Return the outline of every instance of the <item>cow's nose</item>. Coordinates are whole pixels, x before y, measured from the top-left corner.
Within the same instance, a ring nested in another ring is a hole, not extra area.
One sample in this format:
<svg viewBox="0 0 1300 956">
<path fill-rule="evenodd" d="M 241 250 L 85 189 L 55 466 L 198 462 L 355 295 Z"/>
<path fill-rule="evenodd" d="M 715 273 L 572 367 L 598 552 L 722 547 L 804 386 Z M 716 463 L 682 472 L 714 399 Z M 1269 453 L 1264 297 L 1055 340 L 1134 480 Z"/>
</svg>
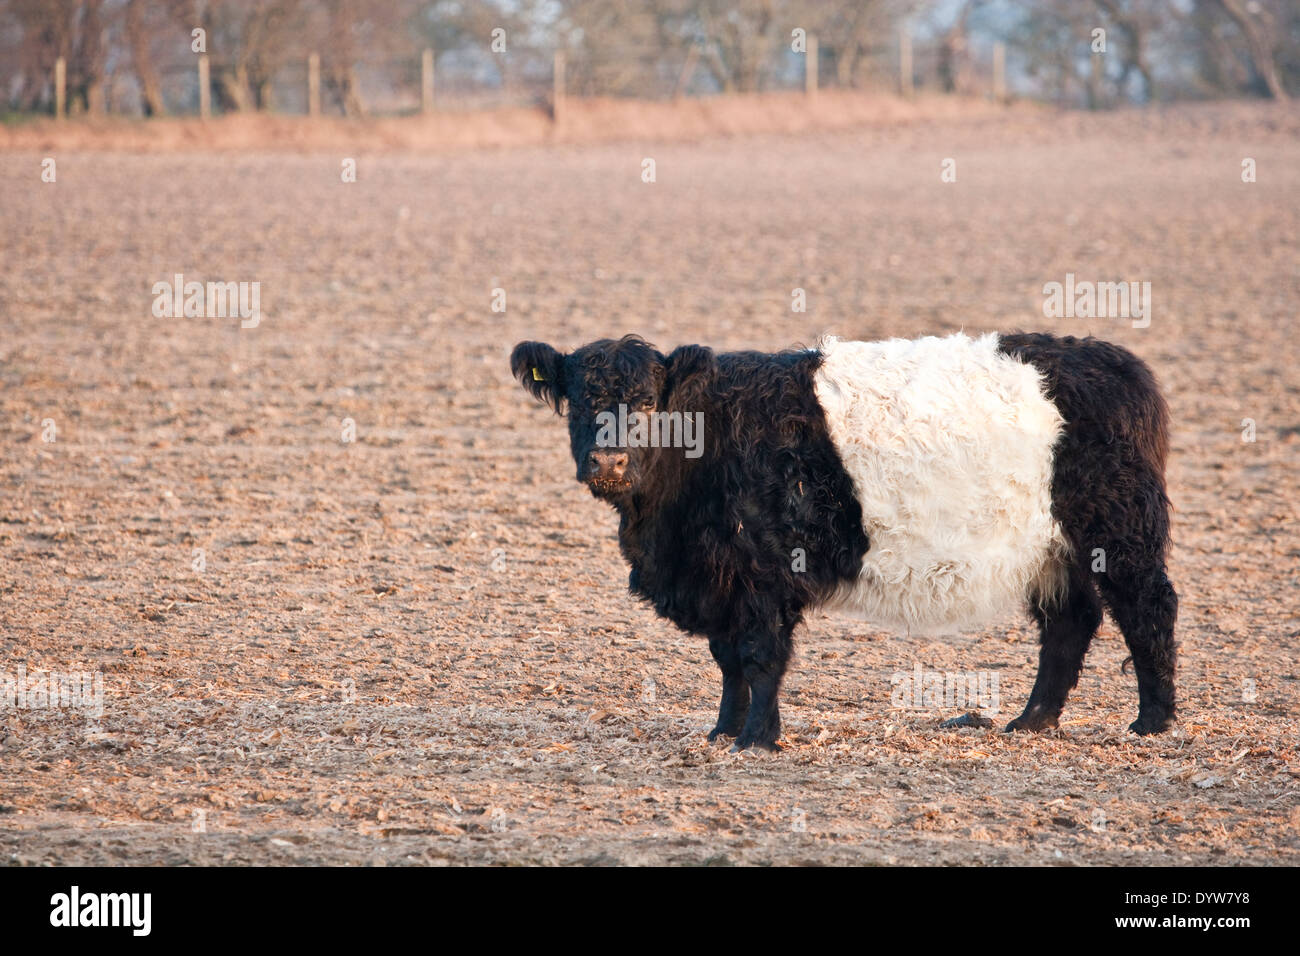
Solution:
<svg viewBox="0 0 1300 956">
<path fill-rule="evenodd" d="M 591 478 L 622 478 L 627 467 L 629 459 L 627 452 L 597 449 L 590 452 L 589 456 L 588 473 Z"/>
</svg>

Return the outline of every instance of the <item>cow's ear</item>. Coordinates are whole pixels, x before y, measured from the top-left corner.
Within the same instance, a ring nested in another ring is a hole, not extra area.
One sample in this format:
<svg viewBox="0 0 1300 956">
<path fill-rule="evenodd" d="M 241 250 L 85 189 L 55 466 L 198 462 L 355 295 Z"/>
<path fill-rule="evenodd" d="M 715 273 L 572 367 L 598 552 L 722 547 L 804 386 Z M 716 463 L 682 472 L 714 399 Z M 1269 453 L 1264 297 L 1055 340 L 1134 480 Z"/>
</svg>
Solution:
<svg viewBox="0 0 1300 956">
<path fill-rule="evenodd" d="M 565 396 L 564 371 L 564 356 L 550 345 L 540 342 L 528 341 L 517 344 L 511 356 L 511 369 L 513 374 L 530 394 L 549 405 L 558 413 L 562 413 Z"/>
<path fill-rule="evenodd" d="M 716 373 L 716 361 L 713 351 L 707 347 L 696 345 L 678 347 L 665 360 L 666 373 L 664 387 L 664 406 L 673 408 L 698 410 L 704 406 L 707 393 Z"/>
</svg>

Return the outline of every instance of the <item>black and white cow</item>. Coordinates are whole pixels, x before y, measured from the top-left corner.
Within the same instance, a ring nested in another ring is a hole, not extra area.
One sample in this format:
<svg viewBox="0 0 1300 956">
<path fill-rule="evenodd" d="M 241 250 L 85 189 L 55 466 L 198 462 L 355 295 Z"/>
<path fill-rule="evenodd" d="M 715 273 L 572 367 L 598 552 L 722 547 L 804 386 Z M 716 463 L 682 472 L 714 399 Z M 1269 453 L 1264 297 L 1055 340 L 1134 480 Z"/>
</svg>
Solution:
<svg viewBox="0 0 1300 956">
<path fill-rule="evenodd" d="M 811 351 L 721 353 L 686 345 L 665 356 L 637 336 L 598 341 L 565 355 L 543 342 L 523 342 L 513 350 L 512 371 L 530 393 L 567 415 L 578 480 L 618 510 L 620 549 L 631 566 L 629 589 L 686 631 L 704 635 L 723 676 L 718 723 L 708 737 L 736 736 L 735 748 L 779 749 L 779 691 L 801 615 L 812 606 L 836 606 L 910 633 L 972 628 L 1011 607 L 1028 608 L 1041 632 L 1039 671 L 1027 707 L 1006 730 L 1054 728 L 1107 606 L 1127 641 L 1138 683 L 1139 713 L 1129 730 L 1144 735 L 1163 731 L 1173 722 L 1177 596 L 1165 572 L 1170 517 L 1164 473 L 1169 413 L 1149 368 L 1129 351 L 1103 341 L 1037 334 L 955 336 L 866 342 L 827 340 Z M 704 426 L 694 451 L 671 439 L 683 422 Z"/>
</svg>

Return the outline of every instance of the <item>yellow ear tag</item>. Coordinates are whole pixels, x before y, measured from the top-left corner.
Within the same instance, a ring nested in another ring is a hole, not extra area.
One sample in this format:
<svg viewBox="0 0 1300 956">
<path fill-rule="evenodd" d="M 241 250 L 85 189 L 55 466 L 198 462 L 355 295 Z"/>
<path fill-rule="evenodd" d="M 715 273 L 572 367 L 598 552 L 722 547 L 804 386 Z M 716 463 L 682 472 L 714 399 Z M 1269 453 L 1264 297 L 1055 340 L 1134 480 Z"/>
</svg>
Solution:
<svg viewBox="0 0 1300 956">
<path fill-rule="evenodd" d="M 538 367 L 532 367 L 532 373 L 534 381 L 542 382 L 547 380 L 540 374 Z"/>
</svg>

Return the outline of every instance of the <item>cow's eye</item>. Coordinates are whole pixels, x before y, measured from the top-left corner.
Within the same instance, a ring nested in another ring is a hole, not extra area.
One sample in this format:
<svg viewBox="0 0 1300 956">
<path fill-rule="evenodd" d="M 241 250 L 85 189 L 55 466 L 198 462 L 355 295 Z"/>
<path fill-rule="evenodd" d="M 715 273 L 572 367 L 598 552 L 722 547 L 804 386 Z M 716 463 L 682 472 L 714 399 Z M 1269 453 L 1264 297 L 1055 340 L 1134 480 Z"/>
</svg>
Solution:
<svg viewBox="0 0 1300 956">
<path fill-rule="evenodd" d="M 655 405 L 654 399 L 643 399 L 638 404 L 638 408 L 643 411 L 649 411 L 653 409 Z"/>
</svg>

